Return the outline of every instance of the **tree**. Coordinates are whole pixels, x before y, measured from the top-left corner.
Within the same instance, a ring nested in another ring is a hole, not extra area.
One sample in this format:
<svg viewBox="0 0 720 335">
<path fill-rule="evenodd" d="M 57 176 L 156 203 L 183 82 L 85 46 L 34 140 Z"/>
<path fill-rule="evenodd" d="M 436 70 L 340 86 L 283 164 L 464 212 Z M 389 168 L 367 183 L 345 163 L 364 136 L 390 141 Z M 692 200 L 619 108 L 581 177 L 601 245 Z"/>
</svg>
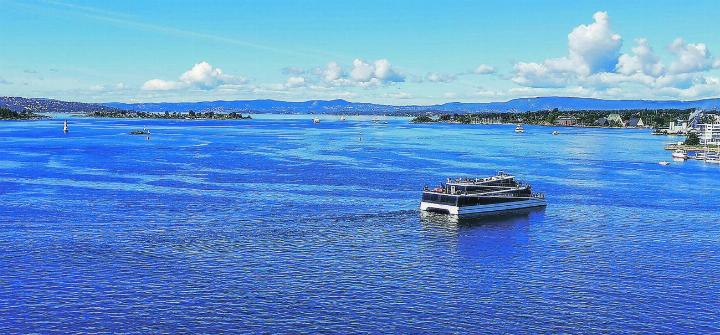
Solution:
<svg viewBox="0 0 720 335">
<path fill-rule="evenodd" d="M 697 134 L 693 132 L 690 132 L 687 136 L 684 142 L 685 145 L 698 145 L 700 144 L 700 140 Z"/>
</svg>

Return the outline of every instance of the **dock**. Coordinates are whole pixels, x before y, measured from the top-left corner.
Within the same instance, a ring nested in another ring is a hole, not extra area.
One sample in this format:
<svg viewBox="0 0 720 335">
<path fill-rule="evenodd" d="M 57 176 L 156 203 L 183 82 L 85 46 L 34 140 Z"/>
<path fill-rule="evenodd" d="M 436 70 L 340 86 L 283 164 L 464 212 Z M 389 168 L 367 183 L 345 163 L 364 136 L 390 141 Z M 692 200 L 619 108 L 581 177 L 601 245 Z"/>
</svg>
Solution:
<svg viewBox="0 0 720 335">
<path fill-rule="evenodd" d="M 674 144 L 667 144 L 669 145 L 665 145 L 664 149 L 673 151 L 676 150 L 683 150 L 687 152 L 695 152 L 714 151 L 718 150 L 718 146 L 708 146 L 694 145 Z"/>
</svg>

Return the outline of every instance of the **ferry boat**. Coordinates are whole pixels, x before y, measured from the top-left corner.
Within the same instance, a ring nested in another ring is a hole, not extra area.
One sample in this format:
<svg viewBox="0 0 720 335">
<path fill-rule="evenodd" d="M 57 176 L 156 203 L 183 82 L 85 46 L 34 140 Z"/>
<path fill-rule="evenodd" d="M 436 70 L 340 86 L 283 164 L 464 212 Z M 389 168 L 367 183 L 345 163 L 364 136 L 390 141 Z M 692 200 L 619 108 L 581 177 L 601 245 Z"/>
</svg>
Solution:
<svg viewBox="0 0 720 335">
<path fill-rule="evenodd" d="M 524 128 L 522 124 L 518 124 L 515 129 L 515 132 L 518 133 L 524 133 Z"/>
<path fill-rule="evenodd" d="M 445 183 L 434 189 L 430 189 L 426 186 L 423 192 L 420 207 L 421 211 L 435 212 L 453 215 L 475 215 L 502 212 L 520 209 L 546 206 L 545 196 L 541 193 L 533 193 L 530 185 L 517 181 L 514 176 L 500 171 L 494 176 L 483 178 L 474 178 L 448 179 Z"/>
</svg>

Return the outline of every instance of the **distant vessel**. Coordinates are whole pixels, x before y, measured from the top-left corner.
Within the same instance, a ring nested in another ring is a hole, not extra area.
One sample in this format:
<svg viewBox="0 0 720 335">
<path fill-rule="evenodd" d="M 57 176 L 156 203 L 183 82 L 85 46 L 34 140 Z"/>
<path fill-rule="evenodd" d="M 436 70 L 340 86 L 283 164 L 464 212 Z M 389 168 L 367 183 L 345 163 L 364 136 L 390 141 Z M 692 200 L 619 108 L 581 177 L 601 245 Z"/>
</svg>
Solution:
<svg viewBox="0 0 720 335">
<path fill-rule="evenodd" d="M 524 133 L 524 127 L 520 124 L 518 124 L 515 129 L 515 132 L 518 133 Z"/>
<path fill-rule="evenodd" d="M 657 164 L 661 164 L 659 165 L 665 166 L 670 165 L 670 162 L 665 161 L 661 161 Z"/>
<path fill-rule="evenodd" d="M 144 128 L 141 130 L 134 130 L 129 133 L 131 135 L 150 135 L 150 130 L 146 129 L 148 128 Z"/>
<path fill-rule="evenodd" d="M 558 135 L 561 133 L 558 131 L 554 131 L 553 130 L 552 135 Z"/>
<path fill-rule="evenodd" d="M 373 117 L 372 120 L 372 122 L 377 123 L 381 122 L 380 121 L 380 118 L 376 116 L 377 117 Z"/>
<path fill-rule="evenodd" d="M 718 152 L 706 151 L 702 153 L 702 157 L 705 162 L 708 163 L 716 164 L 720 164 L 720 148 L 718 148 Z"/>
<path fill-rule="evenodd" d="M 66 121 L 65 119 L 64 124 L 63 130 L 66 134 L 69 131 L 67 119 Z"/>
<path fill-rule="evenodd" d="M 340 120 L 341 121 L 345 121 L 346 119 L 347 118 L 343 115 L 341 115 Z"/>
<path fill-rule="evenodd" d="M 688 155 L 686 151 L 682 150 L 676 150 L 672 153 L 672 157 L 674 158 L 687 159 Z"/>
<path fill-rule="evenodd" d="M 312 119 L 313 123 L 317 124 L 320 123 L 320 119 L 318 118 L 314 118 Z"/>
<path fill-rule="evenodd" d="M 447 182 L 434 189 L 424 188 L 420 209 L 424 211 L 435 212 L 453 215 L 462 215 L 492 213 L 535 207 L 543 207 L 547 204 L 543 193 L 533 193 L 530 185 L 519 183 L 513 176 L 500 171 L 497 175 L 484 178 L 464 179 L 452 179 L 448 178 Z"/>
</svg>

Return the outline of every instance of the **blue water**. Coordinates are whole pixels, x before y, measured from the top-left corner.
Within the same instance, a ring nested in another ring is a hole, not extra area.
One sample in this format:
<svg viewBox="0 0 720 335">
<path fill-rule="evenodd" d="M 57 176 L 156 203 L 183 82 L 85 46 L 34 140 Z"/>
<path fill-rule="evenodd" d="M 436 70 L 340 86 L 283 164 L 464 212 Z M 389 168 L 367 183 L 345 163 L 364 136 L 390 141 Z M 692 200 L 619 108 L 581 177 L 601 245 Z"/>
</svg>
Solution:
<svg viewBox="0 0 720 335">
<path fill-rule="evenodd" d="M 515 134 L 511 125 L 413 125 L 406 119 L 389 119 L 387 124 L 374 124 L 362 118 L 341 122 L 328 119 L 314 126 L 308 117 L 268 117 L 246 121 L 71 119 L 69 134 L 63 134 L 61 120 L 0 123 L 0 333 L 212 333 L 235 332 L 264 333 L 637 333 L 710 333 L 720 331 L 720 167 L 695 161 L 659 166 L 658 161 L 671 159 L 663 144 L 677 139 L 650 135 L 648 130 L 581 129 L 561 128 L 561 136 L 549 135 L 554 128 L 527 126 L 525 134 Z M 485 176 L 501 170 L 513 173 L 546 194 L 550 204 L 544 210 L 458 222 L 439 215 L 422 216 L 418 209 L 422 185 L 434 185 L 449 176 Z M 153 131 L 150 139 L 126 134 L 145 125 Z"/>
</svg>

